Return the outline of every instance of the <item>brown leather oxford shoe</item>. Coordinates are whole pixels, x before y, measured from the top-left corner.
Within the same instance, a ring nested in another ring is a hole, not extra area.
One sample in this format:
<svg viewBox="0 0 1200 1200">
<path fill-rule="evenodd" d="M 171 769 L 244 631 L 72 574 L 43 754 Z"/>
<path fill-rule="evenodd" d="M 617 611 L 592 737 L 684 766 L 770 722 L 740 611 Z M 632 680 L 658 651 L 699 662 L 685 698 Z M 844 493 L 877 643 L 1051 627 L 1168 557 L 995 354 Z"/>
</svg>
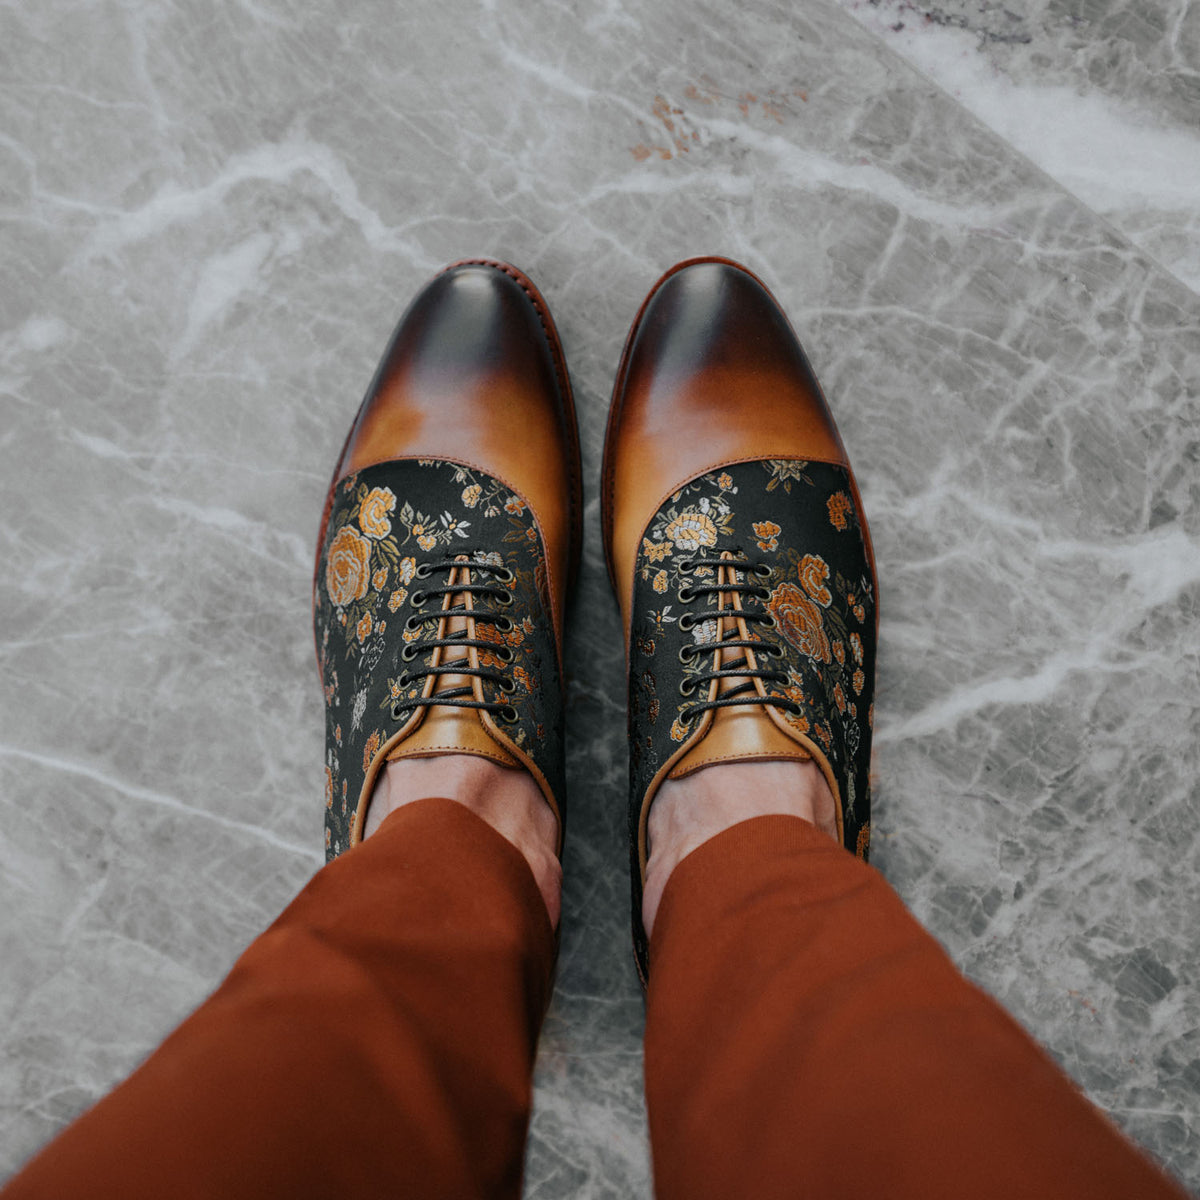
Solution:
<svg viewBox="0 0 1200 1200">
<path fill-rule="evenodd" d="M 641 917 L 649 810 L 660 784 L 717 763 L 787 759 L 816 761 L 836 799 L 838 835 L 847 849 L 865 858 L 869 839 L 869 767 L 877 612 L 874 558 L 857 486 L 827 403 L 786 317 L 763 283 L 745 268 L 724 258 L 700 258 L 678 264 L 657 282 L 631 326 L 614 389 L 605 447 L 602 486 L 602 523 L 609 569 L 625 626 L 629 669 L 630 831 L 635 957 L 645 981 L 649 954 Z"/>
<path fill-rule="evenodd" d="M 375 374 L 340 455 L 322 517 L 314 579 L 314 628 L 326 702 L 326 849 L 330 859 L 360 841 L 374 781 L 388 760 L 464 752 L 531 772 L 559 821 L 560 850 L 564 808 L 562 650 L 566 595 L 579 562 L 582 507 L 578 440 L 570 385 L 560 341 L 544 300 L 526 276 L 508 264 L 477 258 L 454 264 L 429 283 L 405 312 Z"/>
</svg>

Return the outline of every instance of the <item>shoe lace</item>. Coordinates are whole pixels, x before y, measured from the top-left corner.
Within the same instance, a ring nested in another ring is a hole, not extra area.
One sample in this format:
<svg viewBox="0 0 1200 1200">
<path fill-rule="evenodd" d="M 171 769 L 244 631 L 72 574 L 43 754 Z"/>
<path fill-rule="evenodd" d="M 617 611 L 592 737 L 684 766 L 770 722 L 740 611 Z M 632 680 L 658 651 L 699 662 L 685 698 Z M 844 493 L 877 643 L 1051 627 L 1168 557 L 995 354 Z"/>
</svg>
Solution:
<svg viewBox="0 0 1200 1200">
<path fill-rule="evenodd" d="M 688 724 L 709 710 L 750 705 L 774 706 L 797 715 L 803 712 L 799 704 L 789 699 L 757 692 L 755 682 L 788 684 L 788 673 L 763 665 L 750 666 L 748 649 L 763 657 L 782 658 L 785 653 L 780 645 L 755 638 L 741 638 L 733 620 L 719 642 L 687 644 L 680 649 L 679 658 L 683 664 L 710 653 L 721 666 L 686 677 L 680 685 L 680 693 L 686 697 L 706 687 L 714 680 L 737 679 L 743 681 L 712 699 L 699 700 L 680 709 L 679 718 Z M 704 621 L 730 618 L 773 630 L 779 626 L 774 614 L 758 609 L 733 606 L 735 597 L 760 603 L 770 598 L 770 591 L 754 580 L 769 577 L 770 567 L 745 555 L 739 548 L 719 556 L 699 555 L 679 562 L 683 574 L 692 574 L 698 566 L 714 568 L 713 582 L 690 583 L 679 591 L 680 602 L 717 601 L 705 610 L 684 612 L 679 621 L 679 629 L 689 631 Z M 715 651 L 741 649 L 743 654 L 729 662 L 723 654 L 717 659 Z M 726 568 L 731 577 L 720 583 L 720 569 Z"/>
<path fill-rule="evenodd" d="M 423 580 L 442 575 L 447 581 L 412 591 L 409 598 L 415 611 L 406 619 L 405 628 L 410 634 L 421 629 L 422 634 L 406 644 L 399 656 L 404 663 L 414 662 L 421 653 L 442 647 L 463 649 L 463 656 L 437 665 L 404 670 L 395 682 L 402 687 L 433 677 L 449 675 L 475 677 L 495 684 L 502 694 L 511 695 L 516 686 L 511 674 L 484 666 L 472 667 L 467 652 L 472 647 L 491 656 L 507 666 L 515 658 L 510 646 L 470 635 L 469 626 L 437 637 L 437 629 L 443 619 L 468 618 L 477 626 L 482 622 L 504 634 L 515 627 L 510 616 L 497 610 L 510 607 L 514 598 L 509 586 L 516 578 L 509 567 L 487 562 L 478 551 L 460 547 L 453 556 L 424 562 L 416 567 L 413 577 Z M 513 705 L 500 700 L 475 700 L 473 687 L 467 683 L 425 696 L 399 700 L 392 707 L 392 717 L 398 720 L 410 710 L 440 706 L 484 710 L 511 724 L 519 715 Z M 422 612 L 425 605 L 448 596 L 462 597 L 457 604 Z M 468 579 L 449 582 L 450 573 L 464 567 L 468 572 Z M 426 636 L 425 631 L 432 624 L 433 636 Z M 471 596 L 471 607 L 467 606 L 466 596 Z"/>
</svg>

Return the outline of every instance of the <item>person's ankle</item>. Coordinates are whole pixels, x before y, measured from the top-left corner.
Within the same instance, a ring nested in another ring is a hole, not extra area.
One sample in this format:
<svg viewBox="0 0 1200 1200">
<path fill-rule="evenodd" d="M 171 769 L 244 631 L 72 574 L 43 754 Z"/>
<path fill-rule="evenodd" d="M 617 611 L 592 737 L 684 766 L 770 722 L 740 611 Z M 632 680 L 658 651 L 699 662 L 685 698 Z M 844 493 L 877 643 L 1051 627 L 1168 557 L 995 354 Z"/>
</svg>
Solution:
<svg viewBox="0 0 1200 1200">
<path fill-rule="evenodd" d="M 808 821 L 837 840 L 835 802 L 824 776 L 814 762 L 771 761 L 717 764 L 681 779 L 664 781 L 653 800 L 648 819 L 649 854 L 643 898 L 643 924 L 650 935 L 665 886 L 674 869 L 682 859 L 716 835 L 745 820 L 764 815 L 794 815 Z"/>
<path fill-rule="evenodd" d="M 545 903 L 553 927 L 558 925 L 561 900 L 561 865 L 556 853 L 558 836 L 557 819 L 531 775 L 525 770 L 501 766 L 477 755 L 443 754 L 429 757 L 400 759 L 389 763 L 378 778 L 365 817 L 363 837 L 368 839 L 394 810 L 423 798 L 444 797 L 463 804 L 493 827 L 522 853 L 529 865 Z"/>
</svg>

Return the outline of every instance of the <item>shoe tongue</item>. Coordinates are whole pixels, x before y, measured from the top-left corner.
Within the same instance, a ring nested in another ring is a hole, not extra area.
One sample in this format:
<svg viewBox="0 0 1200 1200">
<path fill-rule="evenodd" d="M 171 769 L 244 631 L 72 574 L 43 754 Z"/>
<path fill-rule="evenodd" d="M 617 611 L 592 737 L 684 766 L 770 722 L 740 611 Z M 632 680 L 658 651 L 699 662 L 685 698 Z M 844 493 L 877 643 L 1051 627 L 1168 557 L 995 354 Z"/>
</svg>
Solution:
<svg viewBox="0 0 1200 1200">
<path fill-rule="evenodd" d="M 715 709 L 706 714 L 699 728 L 704 731 L 694 745 L 673 767 L 667 777 L 677 780 L 714 764 L 746 761 L 811 760 L 811 752 L 777 725 L 764 705 L 747 704 Z M 760 655 L 743 647 L 722 648 L 718 645 L 713 653 L 701 655 L 720 670 L 763 666 L 769 661 L 764 653 Z M 718 619 L 717 640 L 747 640 L 749 627 L 741 618 L 723 617 Z M 719 699 L 745 684 L 746 680 L 735 677 L 716 680 L 715 698 Z M 719 593 L 719 608 L 741 608 L 740 596 L 737 592 Z M 733 567 L 718 567 L 718 584 L 736 581 Z M 765 691 L 761 680 L 753 679 L 753 685 L 760 695 Z"/>
<path fill-rule="evenodd" d="M 491 732 L 482 720 L 483 709 L 461 707 L 451 704 L 435 704 L 421 709 L 421 718 L 415 729 L 386 756 L 388 761 L 409 757 L 423 757 L 446 753 L 462 753 L 485 757 L 506 766 L 519 767 L 523 765 Z M 432 676 L 428 695 L 434 697 L 467 688 L 470 693 L 460 698 L 478 701 L 483 699 L 481 682 L 476 676 L 449 674 Z M 460 661 L 465 665 L 477 666 L 478 654 L 467 647 L 443 646 L 435 650 L 434 665 L 446 666 Z M 437 635 L 439 641 L 459 632 L 468 638 L 475 637 L 475 622 L 464 614 L 440 619 Z M 443 609 L 465 608 L 468 612 L 473 609 L 473 598 L 469 592 L 447 594 L 443 601 Z M 465 567 L 453 569 L 449 576 L 448 586 L 470 582 L 470 569 Z"/>
</svg>

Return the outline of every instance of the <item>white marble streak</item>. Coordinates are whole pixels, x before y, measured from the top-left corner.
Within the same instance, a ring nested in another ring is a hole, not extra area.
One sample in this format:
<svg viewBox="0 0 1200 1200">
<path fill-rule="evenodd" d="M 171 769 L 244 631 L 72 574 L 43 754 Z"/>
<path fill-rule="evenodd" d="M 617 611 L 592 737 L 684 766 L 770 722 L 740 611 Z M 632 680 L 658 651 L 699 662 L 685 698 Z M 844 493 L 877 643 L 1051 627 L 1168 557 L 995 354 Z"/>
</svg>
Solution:
<svg viewBox="0 0 1200 1200">
<path fill-rule="evenodd" d="M 1157 63 L 1192 81 L 1192 97 L 1162 106 L 1152 79 L 1133 87 L 1114 70 L 1103 70 L 1103 39 L 1071 57 L 1069 46 L 1080 41 L 1078 24 L 1054 19 L 1054 7 L 1036 1 L 1003 7 L 976 0 L 956 0 L 948 5 L 913 4 L 908 0 L 839 0 L 843 7 L 951 95 L 959 103 L 1086 204 L 1108 218 L 1192 288 L 1200 287 L 1200 228 L 1195 221 L 1195 197 L 1200 191 L 1200 44 L 1200 10 L 1187 1 L 1139 6 L 1162 21 L 1146 23 L 1158 34 Z M 1084 21 L 1099 23 L 1107 4 L 1084 5 Z M 1050 54 L 1030 29 L 1038 27 L 1053 47 Z M 1129 29 L 1128 39 L 1135 44 L 1146 31 Z M 1050 71 L 1047 62 L 1061 46 L 1063 53 Z M 1114 66 L 1122 51 L 1114 48 L 1108 57 Z M 1041 57 L 1019 53 L 1027 47 Z"/>
</svg>

